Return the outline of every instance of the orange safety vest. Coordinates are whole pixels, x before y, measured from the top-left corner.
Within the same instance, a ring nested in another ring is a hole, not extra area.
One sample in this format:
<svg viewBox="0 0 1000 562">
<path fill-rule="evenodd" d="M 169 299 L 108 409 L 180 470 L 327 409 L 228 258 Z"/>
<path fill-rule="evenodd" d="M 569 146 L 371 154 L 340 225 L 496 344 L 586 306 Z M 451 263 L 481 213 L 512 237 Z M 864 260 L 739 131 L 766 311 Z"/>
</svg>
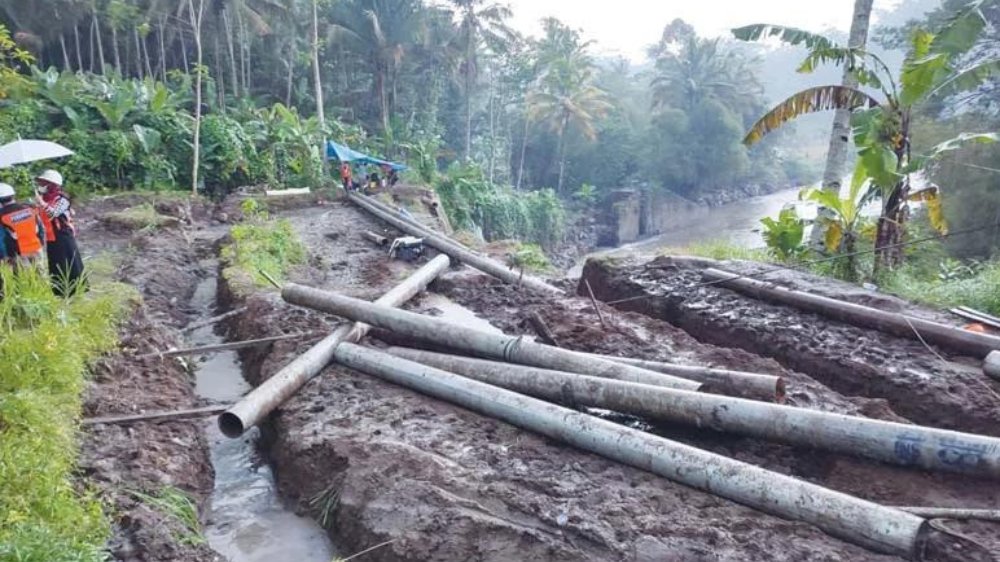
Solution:
<svg viewBox="0 0 1000 562">
<path fill-rule="evenodd" d="M 30 256 L 39 252 L 44 248 L 44 244 L 38 234 L 38 224 L 39 212 L 33 207 L 22 204 L 13 204 L 0 211 L 0 224 L 9 231 L 16 242 L 18 254 L 22 256 Z"/>
</svg>

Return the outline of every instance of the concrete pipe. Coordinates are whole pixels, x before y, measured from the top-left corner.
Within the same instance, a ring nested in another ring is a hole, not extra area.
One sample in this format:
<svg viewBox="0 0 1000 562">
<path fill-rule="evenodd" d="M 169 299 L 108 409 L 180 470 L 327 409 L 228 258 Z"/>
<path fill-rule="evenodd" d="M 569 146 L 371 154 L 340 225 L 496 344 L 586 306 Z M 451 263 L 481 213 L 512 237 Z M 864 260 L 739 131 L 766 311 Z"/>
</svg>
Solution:
<svg viewBox="0 0 1000 562">
<path fill-rule="evenodd" d="M 564 296 L 563 291 L 536 278 L 528 275 L 521 276 L 520 272 L 516 272 L 493 260 L 476 254 L 457 243 L 411 220 L 399 216 L 395 213 L 389 212 L 375 204 L 369 199 L 357 194 L 350 193 L 346 196 L 357 206 L 401 231 L 424 239 L 424 243 L 450 256 L 454 259 L 495 277 L 509 284 L 521 285 L 533 291 L 548 295 Z"/>
<path fill-rule="evenodd" d="M 478 355 L 510 362 L 633 382 L 698 391 L 700 383 L 605 360 L 499 333 L 486 332 L 407 311 L 399 310 L 326 291 L 291 283 L 282 288 L 282 297 L 289 303 L 319 310 L 386 329 L 406 337 L 468 351 Z"/>
<path fill-rule="evenodd" d="M 702 274 L 706 280 L 717 281 L 720 286 L 736 290 L 759 299 L 795 307 L 804 310 L 820 314 L 845 323 L 886 332 L 903 338 L 918 339 L 944 347 L 952 351 L 982 358 L 995 350 L 1000 350 L 1000 337 L 964 330 L 918 318 L 872 308 L 822 296 L 789 289 L 758 280 L 746 278 L 729 272 L 715 269 L 705 269 Z"/>
<path fill-rule="evenodd" d="M 751 400 L 618 381 L 406 348 L 389 348 L 390 354 L 539 398 L 601 408 L 644 417 L 759 438 L 805 447 L 859 456 L 893 464 L 1000 478 L 1000 439 L 991 437 L 774 404 Z"/>
<path fill-rule="evenodd" d="M 364 230 L 360 232 L 361 237 L 379 246 L 387 246 L 389 242 L 388 238 L 368 230 Z"/>
<path fill-rule="evenodd" d="M 991 351 L 984 360 L 983 369 L 984 373 L 994 379 L 1000 380 L 1000 351 Z"/>
<path fill-rule="evenodd" d="M 334 354 L 337 361 L 347 366 L 545 436 L 777 516 L 813 524 L 831 534 L 881 552 L 913 557 L 929 531 L 925 519 L 899 510 L 883 506 L 797 479 L 545 402 L 371 349 L 346 343 L 337 347 Z"/>
<path fill-rule="evenodd" d="M 649 370 L 672 375 L 704 383 L 703 391 L 740 397 L 781 403 L 785 401 L 786 387 L 783 377 L 765 374 L 677 364 L 655 361 L 596 354 L 590 354 L 609 360 L 626 364 Z"/>
<path fill-rule="evenodd" d="M 238 437 L 265 418 L 268 414 L 283 403 L 308 381 L 324 369 L 333 359 L 333 350 L 343 341 L 357 342 L 367 333 L 369 326 L 359 323 L 340 327 L 276 373 L 218 417 L 219 427 L 223 434 L 232 438 Z M 421 291 L 450 266 L 450 259 L 445 255 L 439 255 L 416 271 L 412 275 L 379 298 L 376 302 L 386 307 L 399 306 Z"/>
</svg>

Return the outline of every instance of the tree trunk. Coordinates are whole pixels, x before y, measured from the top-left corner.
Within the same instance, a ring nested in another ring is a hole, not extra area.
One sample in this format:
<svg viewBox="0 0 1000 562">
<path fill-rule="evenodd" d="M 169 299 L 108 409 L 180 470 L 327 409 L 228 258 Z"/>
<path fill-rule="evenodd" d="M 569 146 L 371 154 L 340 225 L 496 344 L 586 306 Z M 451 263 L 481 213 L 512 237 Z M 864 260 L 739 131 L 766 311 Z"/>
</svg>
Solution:
<svg viewBox="0 0 1000 562">
<path fill-rule="evenodd" d="M 312 57 L 317 116 L 321 130 L 325 132 L 325 123 L 324 106 L 319 57 L 318 11 L 318 0 L 313 0 L 312 45 Z M 323 154 L 325 154 L 325 147 L 323 147 Z"/>
<path fill-rule="evenodd" d="M 562 194 L 562 190 L 564 177 L 565 163 L 565 144 L 564 142 L 565 126 L 559 131 L 558 145 L 557 149 L 559 165 L 557 189 L 557 193 Z"/>
<path fill-rule="evenodd" d="M 60 45 L 62 53 L 64 64 L 64 69 L 67 71 L 72 72 L 72 67 L 70 61 L 69 55 L 66 47 L 64 35 L 63 33 L 60 33 L 59 38 Z"/>
<path fill-rule="evenodd" d="M 165 30 L 165 16 L 161 16 L 161 19 L 159 27 L 158 36 L 160 52 L 160 66 L 161 78 L 164 83 L 167 79 L 166 71 L 167 69 L 167 64 L 165 44 L 164 36 Z"/>
<path fill-rule="evenodd" d="M 232 86 L 232 90 L 234 98 L 239 98 L 239 82 L 233 38 L 233 26 L 227 9 L 222 9 L 222 16 L 230 65 L 230 79 Z"/>
<path fill-rule="evenodd" d="M 237 23 L 239 54 L 239 66 L 241 77 L 241 90 L 245 96 L 249 96 L 249 81 L 250 69 L 249 71 L 250 42 L 247 40 L 246 29 L 242 13 L 239 9 L 236 13 Z"/>
<path fill-rule="evenodd" d="M 850 147 L 850 110 L 836 110 L 833 122 L 823 180 L 823 189 L 839 194 L 842 178 L 846 172 L 845 168 Z M 864 48 L 867 42 L 873 0 L 855 0 L 852 22 L 848 44 L 851 47 Z M 859 86 L 856 78 L 845 68 L 842 80 L 842 85 L 853 88 Z M 823 238 L 821 229 L 813 227 L 811 234 L 811 242 L 814 247 L 821 247 Z M 828 209 L 821 207 L 818 212 L 823 216 L 832 217 L 832 212 Z"/>
<path fill-rule="evenodd" d="M 197 66 L 195 84 L 195 125 L 193 135 L 192 191 L 192 195 L 197 195 L 198 175 L 200 161 L 200 132 L 202 97 L 202 55 L 201 28 L 204 4 L 204 0 L 198 0 L 198 11 L 194 10 L 194 0 L 188 0 L 190 11 L 191 22 L 195 40 Z"/>
<path fill-rule="evenodd" d="M 95 41 L 94 22 L 93 19 L 89 28 L 88 38 L 89 46 L 89 69 L 91 73 L 95 73 L 95 64 L 96 60 L 95 53 Z"/>
<path fill-rule="evenodd" d="M 902 179 L 896 184 L 888 197 L 884 198 L 882 212 L 877 223 L 873 275 L 877 280 L 883 272 L 899 267 L 903 261 L 903 249 L 900 245 L 903 241 L 905 234 L 905 226 L 909 212 L 907 201 L 910 189 L 909 175 L 904 175 Z M 903 167 L 908 159 L 908 146 L 910 135 L 910 116 L 908 112 L 903 112 L 901 119 L 900 137 L 904 140 L 894 149 L 897 159 L 897 170 Z"/>
<path fill-rule="evenodd" d="M 290 108 L 293 89 L 294 71 L 294 59 L 293 61 L 294 54 L 290 48 L 290 52 L 285 62 L 288 70 L 286 84 L 285 106 Z"/>
<path fill-rule="evenodd" d="M 215 64 L 215 75 L 218 109 L 220 113 L 225 114 L 226 110 L 225 95 L 225 83 L 222 57 L 220 54 L 220 49 L 218 33 L 213 33 L 213 60 Z"/>
<path fill-rule="evenodd" d="M 495 96 L 495 85 L 494 81 L 495 75 L 491 69 L 490 76 L 488 108 L 489 116 L 489 128 L 490 136 L 489 140 L 488 169 L 489 182 L 493 183 L 494 177 L 496 154 L 496 135 Z"/>
<path fill-rule="evenodd" d="M 114 59 L 115 63 L 115 67 L 118 72 L 124 76 L 124 72 L 121 65 L 119 49 L 117 34 L 117 29 L 113 26 L 111 27 L 112 35 L 112 42 Z"/>
<path fill-rule="evenodd" d="M 517 191 L 521 189 L 524 169 L 524 161 L 526 154 L 526 147 L 528 138 L 530 119 L 526 111 L 524 118 L 524 127 L 521 147 L 516 186 Z"/>
<path fill-rule="evenodd" d="M 98 52 L 99 67 L 101 75 L 105 75 L 106 73 L 105 62 L 104 64 L 105 59 L 104 54 L 98 15 L 95 7 L 93 10 L 93 20 Z"/>
<path fill-rule="evenodd" d="M 178 35 L 180 36 L 181 48 L 182 60 L 185 71 L 186 74 L 190 74 L 191 70 L 189 61 L 188 56 L 188 50 L 184 32 Z"/>
<path fill-rule="evenodd" d="M 465 157 L 466 161 L 471 160 L 471 141 L 472 119 L 472 109 L 471 105 L 473 90 L 473 81 L 474 36 L 472 30 L 469 30 L 467 44 L 465 81 L 466 111 L 466 128 L 465 151 Z"/>
<path fill-rule="evenodd" d="M 83 65 L 79 35 L 78 29 L 78 25 L 75 24 L 73 30 L 74 34 L 75 52 L 77 64 L 77 69 L 79 72 L 83 72 Z"/>
<path fill-rule="evenodd" d="M 381 67 L 381 62 L 378 62 L 379 66 L 376 71 L 375 84 L 376 92 L 376 96 L 379 101 L 380 107 L 380 115 L 382 123 L 383 132 L 388 132 L 389 128 L 389 113 L 387 97 L 385 86 L 385 72 Z"/>
<path fill-rule="evenodd" d="M 146 76 L 152 79 L 156 78 L 153 73 L 147 42 L 148 36 L 147 33 L 147 37 L 141 37 L 141 46 L 144 60 L 145 64 Z"/>
<path fill-rule="evenodd" d="M 135 64 L 138 77 L 139 75 L 140 80 L 144 78 L 143 63 L 142 42 L 139 35 L 138 28 L 133 28 L 133 36 L 135 43 L 135 48 L 136 52 L 135 57 Z"/>
</svg>

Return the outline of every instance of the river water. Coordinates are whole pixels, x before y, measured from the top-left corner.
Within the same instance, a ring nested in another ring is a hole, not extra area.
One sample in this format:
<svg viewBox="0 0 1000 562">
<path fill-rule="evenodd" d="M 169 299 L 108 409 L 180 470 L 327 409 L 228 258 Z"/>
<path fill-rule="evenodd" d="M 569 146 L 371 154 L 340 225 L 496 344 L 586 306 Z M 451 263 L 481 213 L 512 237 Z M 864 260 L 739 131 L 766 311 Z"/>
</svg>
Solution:
<svg viewBox="0 0 1000 562">
<path fill-rule="evenodd" d="M 325 532 L 312 520 L 295 514 L 279 495 L 271 468 L 260 456 L 257 449 L 259 431 L 255 426 L 238 440 L 223 437 L 214 417 L 205 422 L 204 429 L 210 445 L 211 461 L 215 472 L 214 487 L 204 529 L 209 545 L 231 562 L 269 562 L 281 560 L 300 562 L 328 562 L 337 555 Z M 236 353 L 229 351 L 214 354 L 198 364 L 196 371 L 196 394 L 214 402 L 232 403 L 251 389 L 244 378 Z M 205 311 L 204 318 L 210 317 L 214 309 L 217 281 L 215 277 L 208 277 L 197 286 L 191 303 L 194 308 Z M 209 345 L 222 343 L 222 338 L 215 334 L 211 325 L 193 331 L 190 340 L 193 345 Z M 214 264 L 206 264 L 211 271 Z"/>
</svg>

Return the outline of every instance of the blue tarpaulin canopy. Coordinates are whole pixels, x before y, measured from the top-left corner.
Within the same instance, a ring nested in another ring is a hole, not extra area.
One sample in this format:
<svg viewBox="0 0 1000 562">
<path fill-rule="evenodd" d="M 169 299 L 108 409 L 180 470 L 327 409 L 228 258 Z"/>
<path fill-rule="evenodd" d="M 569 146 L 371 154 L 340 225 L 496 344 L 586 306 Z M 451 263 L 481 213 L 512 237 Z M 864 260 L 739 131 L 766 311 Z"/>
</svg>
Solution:
<svg viewBox="0 0 1000 562">
<path fill-rule="evenodd" d="M 360 164 L 364 165 L 371 164 L 380 166 L 387 165 L 397 172 L 406 170 L 408 166 L 376 158 L 354 150 L 349 147 L 331 141 L 327 141 L 327 157 L 331 159 L 335 159 L 340 161 Z"/>
</svg>

